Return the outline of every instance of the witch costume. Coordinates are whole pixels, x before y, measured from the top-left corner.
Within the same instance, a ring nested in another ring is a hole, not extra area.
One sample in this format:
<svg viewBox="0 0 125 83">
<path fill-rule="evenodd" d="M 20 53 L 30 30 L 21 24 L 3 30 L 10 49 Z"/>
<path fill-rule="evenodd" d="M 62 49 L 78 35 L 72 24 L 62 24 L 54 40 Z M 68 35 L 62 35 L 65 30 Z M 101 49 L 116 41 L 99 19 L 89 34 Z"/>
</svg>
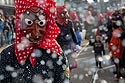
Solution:
<svg viewBox="0 0 125 83">
<path fill-rule="evenodd" d="M 77 37 L 78 43 L 78 45 L 81 45 L 82 38 L 80 32 L 82 32 L 82 27 L 78 18 L 78 16 L 76 12 L 75 11 L 71 11 L 73 12 L 70 12 L 70 19 L 72 20 L 74 29 Z"/>
<path fill-rule="evenodd" d="M 68 62 L 64 54 L 63 53 L 61 48 L 59 44 L 55 40 L 57 36 L 60 32 L 59 28 L 56 26 L 55 17 L 55 9 L 56 11 L 55 5 L 56 5 L 54 1 L 52 0 L 15 0 L 16 8 L 16 38 L 14 44 L 8 47 L 1 52 L 0 57 L 1 55 L 0 66 L 0 83 L 62 83 L 66 82 L 69 83 L 69 72 Z"/>
<path fill-rule="evenodd" d="M 57 18 L 56 23 L 58 27 L 59 27 L 61 32 L 56 39 L 59 44 L 67 57 L 68 60 L 70 65 L 70 69 L 76 68 L 77 66 L 75 58 L 77 58 L 74 56 L 76 56 L 74 52 L 74 48 L 73 44 L 76 43 L 74 44 L 78 44 L 77 36 L 76 36 L 72 21 L 70 19 L 69 21 L 68 11 L 66 7 L 67 6 L 57 6 Z"/>
</svg>

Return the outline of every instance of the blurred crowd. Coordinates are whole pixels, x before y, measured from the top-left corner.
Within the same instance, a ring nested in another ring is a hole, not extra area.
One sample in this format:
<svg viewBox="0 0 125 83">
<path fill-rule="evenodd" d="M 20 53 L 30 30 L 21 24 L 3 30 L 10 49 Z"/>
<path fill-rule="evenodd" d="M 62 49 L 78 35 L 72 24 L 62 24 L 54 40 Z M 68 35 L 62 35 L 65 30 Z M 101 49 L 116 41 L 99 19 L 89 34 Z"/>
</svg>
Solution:
<svg viewBox="0 0 125 83">
<path fill-rule="evenodd" d="M 15 36 L 15 16 L 13 15 L 6 15 L 0 14 L 0 47 L 13 43 Z"/>
<path fill-rule="evenodd" d="M 96 60 L 96 65 L 98 68 L 98 64 L 97 63 L 99 63 L 99 68 L 102 68 L 101 63 L 102 62 L 98 60 L 98 57 L 102 57 L 100 56 L 105 55 L 105 51 L 104 50 L 106 48 L 108 48 L 109 53 L 111 53 L 111 60 L 115 66 L 114 74 L 115 78 L 115 80 L 119 80 L 122 76 L 124 78 L 125 76 L 123 72 L 121 72 L 125 67 L 125 61 L 124 63 L 125 59 L 125 7 L 123 7 L 119 9 L 111 12 L 107 12 L 106 14 L 101 14 L 99 15 L 99 19 L 97 23 L 96 29 L 97 29 L 95 33 L 94 34 L 93 40 L 94 41 L 90 40 L 90 45 L 94 46 L 95 56 Z M 103 43 L 106 44 L 105 48 L 104 48 Z M 103 51 L 103 55 L 101 52 Z"/>
</svg>

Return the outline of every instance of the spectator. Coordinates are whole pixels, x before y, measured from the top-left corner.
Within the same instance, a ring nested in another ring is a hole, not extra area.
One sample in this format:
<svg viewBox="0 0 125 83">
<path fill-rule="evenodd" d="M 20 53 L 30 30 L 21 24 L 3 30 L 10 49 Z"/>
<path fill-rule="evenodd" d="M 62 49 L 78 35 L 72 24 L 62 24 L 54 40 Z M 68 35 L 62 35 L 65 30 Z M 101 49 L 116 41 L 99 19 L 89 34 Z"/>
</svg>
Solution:
<svg viewBox="0 0 125 83">
<path fill-rule="evenodd" d="M 96 67 L 98 68 L 102 68 L 101 59 L 103 54 L 104 56 L 105 54 L 105 52 L 104 45 L 101 40 L 101 36 L 96 36 L 95 41 L 93 45 L 94 54 L 95 54 Z"/>
<path fill-rule="evenodd" d="M 4 26 L 3 30 L 4 38 L 5 38 L 4 43 L 6 45 L 11 44 L 11 29 L 7 20 L 4 21 Z"/>
<path fill-rule="evenodd" d="M 2 18 L 2 14 L 0 14 L 1 15 L 0 18 L 0 47 L 4 46 L 3 45 L 3 31 L 4 23 Z"/>
<path fill-rule="evenodd" d="M 15 39 L 15 16 L 14 15 L 10 15 L 9 18 L 9 25 L 11 29 L 11 37 L 12 35 L 11 39 L 11 43 L 13 43 Z"/>
</svg>

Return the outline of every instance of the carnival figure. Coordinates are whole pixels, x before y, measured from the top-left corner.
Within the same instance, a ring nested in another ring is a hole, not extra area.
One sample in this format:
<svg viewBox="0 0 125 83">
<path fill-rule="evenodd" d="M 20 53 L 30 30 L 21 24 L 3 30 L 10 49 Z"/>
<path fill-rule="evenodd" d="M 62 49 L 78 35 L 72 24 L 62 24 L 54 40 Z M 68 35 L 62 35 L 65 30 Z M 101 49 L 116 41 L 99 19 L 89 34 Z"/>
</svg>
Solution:
<svg viewBox="0 0 125 83">
<path fill-rule="evenodd" d="M 81 45 L 82 37 L 81 39 L 81 34 L 79 33 L 82 33 L 82 27 L 78 18 L 78 16 L 76 12 L 75 11 L 71 11 L 73 12 L 70 12 L 70 18 L 73 23 L 73 25 L 77 38 L 79 46 Z"/>
<path fill-rule="evenodd" d="M 121 33 L 123 32 L 122 27 L 123 21 L 121 16 L 118 11 L 115 11 L 112 15 L 112 19 L 111 19 L 113 30 L 111 39 L 109 45 L 109 49 L 111 52 L 113 61 L 115 65 L 116 69 L 116 80 L 119 80 L 121 76 L 120 69 L 121 71 L 121 62 L 123 51 L 123 47 L 122 42 L 120 38 Z"/>
<path fill-rule="evenodd" d="M 63 83 L 65 82 L 69 83 L 69 69 L 68 65 L 67 60 L 60 46 L 55 39 L 57 39 L 56 38 L 60 32 L 60 30 L 57 26 L 55 21 L 55 17 L 56 13 L 55 14 L 56 9 L 55 2 L 52 0 L 15 0 L 16 10 L 16 37 L 14 45 L 12 45 L 3 50 L 1 54 L 0 67 L 0 78 L 0 83 L 51 83 Z"/>
<path fill-rule="evenodd" d="M 74 58 L 75 54 L 74 56 L 74 50 L 73 52 L 74 47 L 71 45 L 75 43 L 77 44 L 78 42 L 77 37 L 74 30 L 72 21 L 70 19 L 69 21 L 69 16 L 68 11 L 66 7 L 67 6 L 57 6 L 57 18 L 56 22 L 61 31 L 61 32 L 57 38 L 58 43 L 59 43 L 67 57 L 70 65 L 70 69 L 74 68 L 75 56 Z M 75 63 L 75 68 L 77 66 Z"/>
</svg>

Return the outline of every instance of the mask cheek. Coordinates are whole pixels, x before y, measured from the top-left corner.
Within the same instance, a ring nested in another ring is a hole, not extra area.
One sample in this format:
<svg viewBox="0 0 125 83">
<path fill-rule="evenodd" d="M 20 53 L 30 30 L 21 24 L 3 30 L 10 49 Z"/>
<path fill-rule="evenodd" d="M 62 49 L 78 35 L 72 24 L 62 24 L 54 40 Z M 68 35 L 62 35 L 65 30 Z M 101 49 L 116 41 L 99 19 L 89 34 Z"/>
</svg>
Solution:
<svg viewBox="0 0 125 83">
<path fill-rule="evenodd" d="M 29 33 L 24 36 L 28 39 L 30 39 L 31 36 L 32 38 L 31 33 Z"/>
<path fill-rule="evenodd" d="M 23 29 L 22 32 L 27 39 L 29 39 L 31 36 L 31 30 L 27 30 Z"/>
</svg>

